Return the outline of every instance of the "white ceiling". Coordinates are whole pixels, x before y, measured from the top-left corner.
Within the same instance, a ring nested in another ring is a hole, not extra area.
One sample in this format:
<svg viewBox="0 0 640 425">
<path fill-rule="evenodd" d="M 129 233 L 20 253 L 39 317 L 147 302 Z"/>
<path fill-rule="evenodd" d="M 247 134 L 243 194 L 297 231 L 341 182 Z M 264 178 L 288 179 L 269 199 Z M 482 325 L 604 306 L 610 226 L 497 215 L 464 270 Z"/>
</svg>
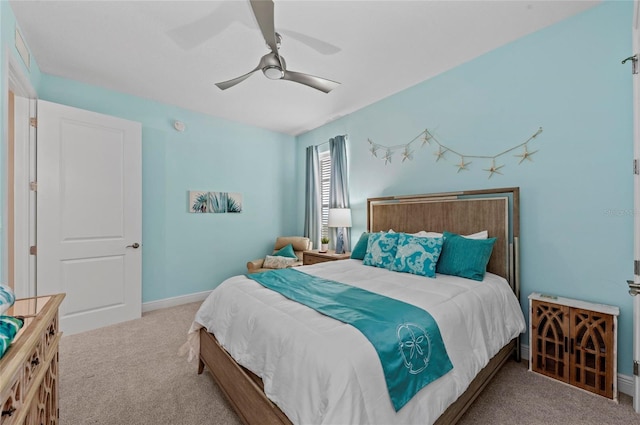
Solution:
<svg viewBox="0 0 640 425">
<path fill-rule="evenodd" d="M 303 133 L 432 77 L 502 45 L 594 6 L 600 1 L 480 1 L 341 1 L 275 0 L 275 28 L 284 36 L 279 53 L 287 59 L 287 69 L 319 76 L 341 82 L 341 86 L 328 94 L 288 81 L 271 81 L 259 71 L 237 86 L 221 91 L 213 84 L 240 76 L 256 67 L 261 56 L 268 52 L 248 1 L 10 1 L 22 33 L 42 72 L 71 79 L 255 126 L 293 135 Z M 304 44 L 298 34 L 312 38 Z"/>
</svg>

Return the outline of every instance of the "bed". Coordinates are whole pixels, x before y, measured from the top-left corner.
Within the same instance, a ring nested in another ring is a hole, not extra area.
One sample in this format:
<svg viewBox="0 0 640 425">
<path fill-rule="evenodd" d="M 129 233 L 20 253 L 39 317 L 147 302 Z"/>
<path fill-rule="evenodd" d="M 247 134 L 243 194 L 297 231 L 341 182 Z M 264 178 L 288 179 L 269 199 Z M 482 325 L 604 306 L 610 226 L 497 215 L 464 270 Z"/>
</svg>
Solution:
<svg viewBox="0 0 640 425">
<path fill-rule="evenodd" d="M 362 288 L 424 308 L 436 319 L 454 367 L 451 371 L 422 389 L 397 412 L 390 402 L 383 374 L 373 348 L 358 330 L 288 299 L 244 276 L 236 276 L 226 280 L 203 303 L 190 330 L 188 346 L 191 356 L 199 359 L 198 373 L 202 373 L 206 366 L 238 415 L 247 424 L 336 423 L 423 423 L 452 424 L 457 422 L 500 367 L 512 356 L 519 360 L 518 336 L 524 329 L 524 318 L 520 307 L 518 278 L 519 188 L 497 189 L 367 199 L 367 227 L 370 232 L 449 232 L 466 235 L 485 230 L 496 239 L 483 282 L 439 274 L 434 279 L 363 265 L 363 261 L 353 259 L 303 266 L 297 269 L 308 274 Z"/>
</svg>

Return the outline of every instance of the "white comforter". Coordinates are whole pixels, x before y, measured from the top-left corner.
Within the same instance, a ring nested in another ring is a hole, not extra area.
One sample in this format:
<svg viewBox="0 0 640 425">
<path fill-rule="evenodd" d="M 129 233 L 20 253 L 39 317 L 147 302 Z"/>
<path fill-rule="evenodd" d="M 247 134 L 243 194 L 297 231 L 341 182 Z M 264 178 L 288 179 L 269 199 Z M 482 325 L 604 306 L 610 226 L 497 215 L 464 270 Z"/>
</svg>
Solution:
<svg viewBox="0 0 640 425">
<path fill-rule="evenodd" d="M 525 330 L 525 321 L 519 304 L 507 282 L 500 277 L 488 273 L 482 282 L 438 274 L 434 279 L 362 265 L 360 260 L 344 260 L 299 267 L 300 271 L 359 287 L 418 306 L 428 311 L 438 323 L 447 350 L 454 367 L 452 371 L 424 388 L 397 413 L 392 406 L 381 367 L 375 349 L 358 330 L 288 299 L 243 276 L 236 276 L 226 280 L 209 295 L 197 313 L 189 335 L 190 358 L 194 358 L 198 352 L 197 332 L 202 327 L 213 333 L 224 348 L 241 364 L 262 378 L 266 395 L 279 406 L 294 424 L 350 424 L 433 423 L 465 390 L 474 377 L 506 343 Z"/>
</svg>

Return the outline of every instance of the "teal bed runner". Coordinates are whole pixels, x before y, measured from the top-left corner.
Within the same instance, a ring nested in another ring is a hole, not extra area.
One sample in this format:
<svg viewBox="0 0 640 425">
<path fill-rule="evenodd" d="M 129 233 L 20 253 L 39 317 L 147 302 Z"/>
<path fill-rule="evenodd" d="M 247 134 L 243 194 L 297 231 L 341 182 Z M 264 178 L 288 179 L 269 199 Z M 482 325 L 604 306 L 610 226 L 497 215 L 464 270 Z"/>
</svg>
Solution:
<svg viewBox="0 0 640 425">
<path fill-rule="evenodd" d="M 420 389 L 449 372 L 453 367 L 447 353 L 437 324 L 429 313 L 413 305 L 345 284 L 310 275 L 291 268 L 287 268 L 246 275 L 268 289 L 276 291 L 290 299 L 314 309 L 325 315 L 355 327 L 370 341 L 377 353 L 381 363 L 390 397 L 396 411 L 400 410 Z"/>
</svg>

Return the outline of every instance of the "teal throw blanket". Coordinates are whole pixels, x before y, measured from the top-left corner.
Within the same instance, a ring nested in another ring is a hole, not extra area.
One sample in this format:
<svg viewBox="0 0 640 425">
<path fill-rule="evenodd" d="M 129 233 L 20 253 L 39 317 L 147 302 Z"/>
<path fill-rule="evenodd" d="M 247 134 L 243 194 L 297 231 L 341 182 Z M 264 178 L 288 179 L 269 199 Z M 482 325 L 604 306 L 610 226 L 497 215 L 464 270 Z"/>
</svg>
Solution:
<svg viewBox="0 0 640 425">
<path fill-rule="evenodd" d="M 420 389 L 449 372 L 453 367 L 447 353 L 437 324 L 429 313 L 415 306 L 349 285 L 306 274 L 291 268 L 246 275 L 265 287 L 275 291 L 292 300 L 312 308 L 325 315 L 355 327 L 369 340 L 376 350 L 382 366 L 390 397 L 396 411 L 400 410 Z"/>
</svg>

